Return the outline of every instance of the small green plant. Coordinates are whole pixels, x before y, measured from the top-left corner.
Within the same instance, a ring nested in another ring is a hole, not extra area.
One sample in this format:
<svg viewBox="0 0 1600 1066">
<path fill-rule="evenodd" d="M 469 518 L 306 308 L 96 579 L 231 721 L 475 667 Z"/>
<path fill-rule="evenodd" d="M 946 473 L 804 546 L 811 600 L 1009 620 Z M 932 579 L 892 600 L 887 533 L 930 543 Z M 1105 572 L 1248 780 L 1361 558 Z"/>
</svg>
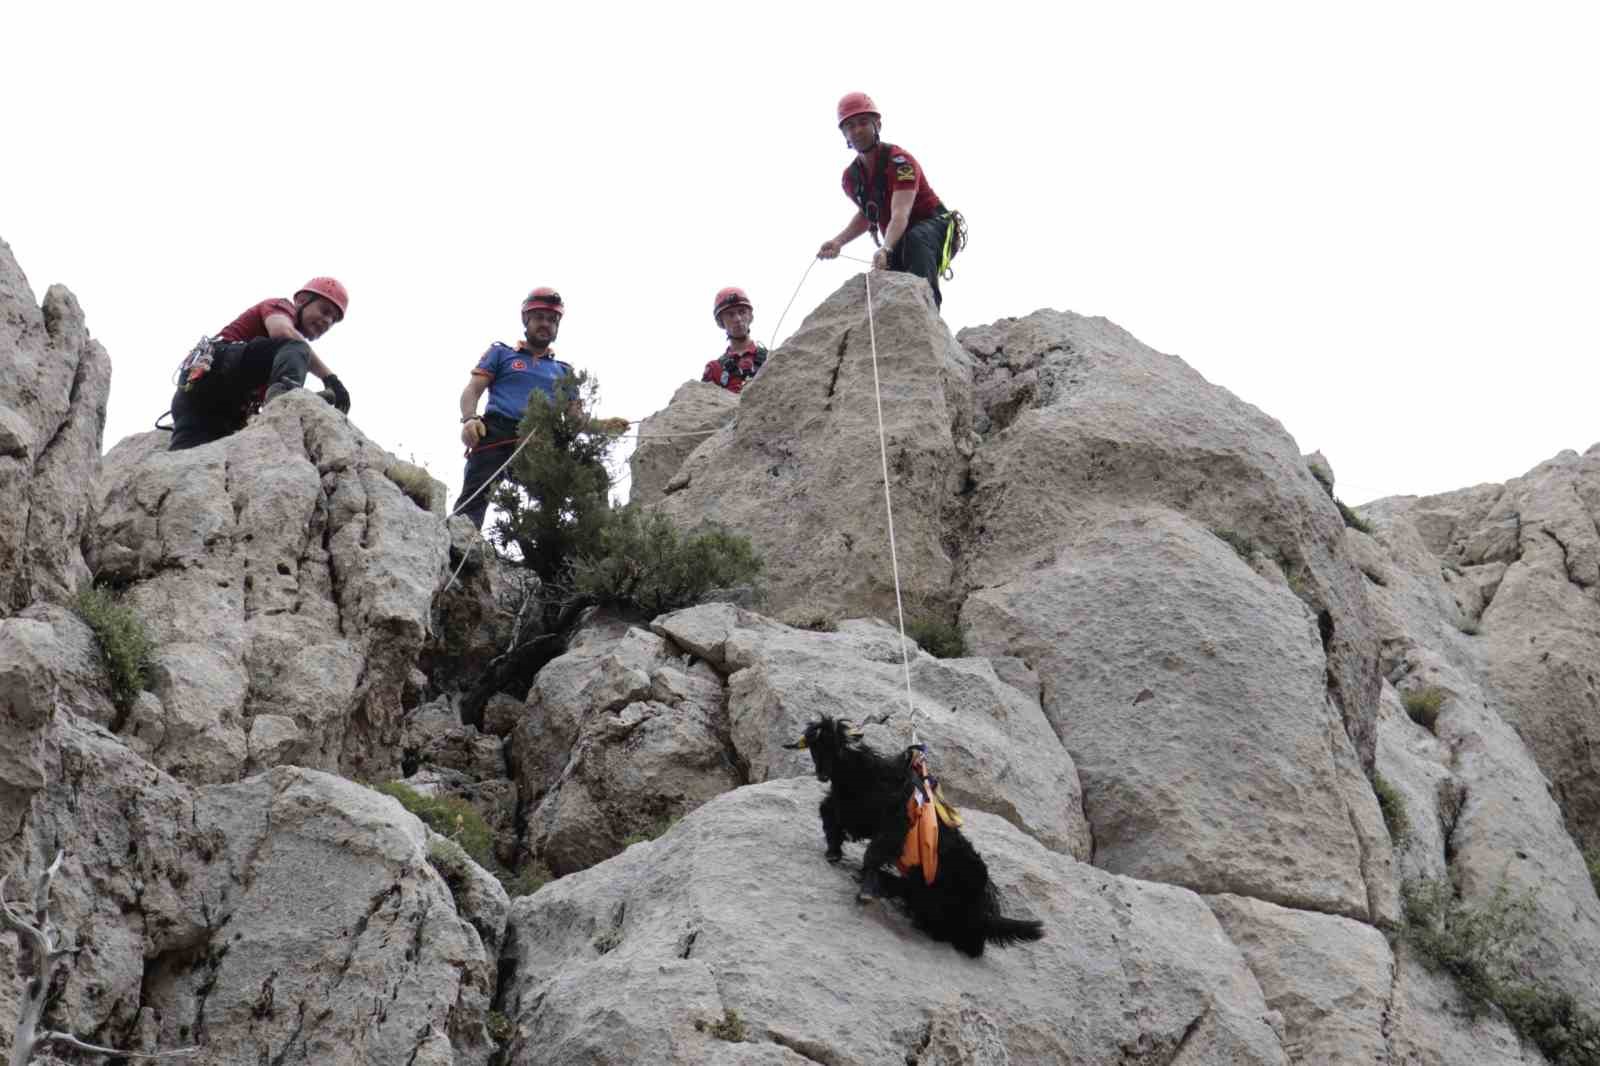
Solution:
<svg viewBox="0 0 1600 1066">
<path fill-rule="evenodd" d="M 475 862 L 486 869 L 493 869 L 495 865 L 493 854 L 493 834 L 479 813 L 465 800 L 452 796 L 436 797 L 422 795 L 401 781 L 390 781 L 373 786 L 376 791 L 396 799 L 406 810 L 415 815 L 437 833 L 455 843 Z"/>
<path fill-rule="evenodd" d="M 1359 532 L 1370 535 L 1372 531 L 1370 524 L 1365 521 L 1351 508 L 1334 496 L 1334 501 L 1346 527 L 1355 529 Z"/>
<path fill-rule="evenodd" d="M 490 1037 L 497 1043 L 503 1044 L 510 1039 L 514 1031 L 513 1023 L 505 1014 L 499 1011 L 490 1011 L 485 1018 L 485 1027 Z"/>
<path fill-rule="evenodd" d="M 598 534 L 596 551 L 579 555 L 573 567 L 573 585 L 578 593 L 599 603 L 636 608 L 652 616 L 692 605 L 713 589 L 749 584 L 760 572 L 763 565 L 748 537 L 710 525 L 690 534 L 681 533 L 665 515 L 629 505 L 612 512 Z"/>
<path fill-rule="evenodd" d="M 928 653 L 939 659 L 960 658 L 966 654 L 964 634 L 957 624 L 935 617 L 926 617 L 913 620 L 906 625 L 906 635 Z"/>
<path fill-rule="evenodd" d="M 651 826 L 630 834 L 623 839 L 622 844 L 624 849 L 640 843 L 651 841 L 663 835 L 679 820 L 675 817 L 664 815 L 656 820 Z"/>
<path fill-rule="evenodd" d="M 1444 689 L 1434 686 L 1408 691 L 1402 695 L 1402 703 L 1407 714 L 1415 723 L 1430 731 L 1434 729 L 1439 714 L 1448 694 Z"/>
<path fill-rule="evenodd" d="M 1449 881 L 1428 879 L 1408 882 L 1401 888 L 1406 920 L 1404 935 L 1424 962 L 1451 977 L 1466 998 L 1469 1010 L 1477 1014 L 1492 1006 L 1500 1009 L 1519 1036 L 1535 1044 L 1553 1066 L 1600 1066 L 1600 1020 L 1587 1013 L 1570 994 L 1523 975 L 1520 957 L 1523 939 L 1533 930 L 1534 902 L 1533 893 L 1513 894 L 1503 880 L 1486 901 L 1472 905 L 1459 898 Z"/>
<path fill-rule="evenodd" d="M 706 1033 L 713 1038 L 729 1042 L 746 1042 L 748 1038 L 748 1028 L 736 1010 L 725 1007 L 723 1018 L 716 1021 L 697 1020 L 694 1024 L 696 1029 Z"/>
<path fill-rule="evenodd" d="M 412 463 L 398 460 L 385 468 L 384 475 L 421 509 L 441 514 L 444 504 L 444 498 L 437 488 L 437 484 L 424 467 Z"/>
<path fill-rule="evenodd" d="M 1393 844 L 1398 847 L 1406 840 L 1411 829 L 1404 799 L 1400 792 L 1381 775 L 1375 772 L 1372 779 L 1372 787 Z"/>
<path fill-rule="evenodd" d="M 1213 529 L 1212 533 L 1231 547 L 1242 560 L 1249 564 L 1258 549 L 1255 542 L 1247 536 L 1227 530 Z"/>
<path fill-rule="evenodd" d="M 451 840 L 436 839 L 430 842 L 428 853 L 428 861 L 447 883 L 453 886 L 464 881 L 467 871 L 466 866 L 468 859 L 464 850 Z"/>
<path fill-rule="evenodd" d="M 619 928 L 613 927 L 596 935 L 591 943 L 599 955 L 606 955 L 620 945 L 622 938 Z"/>
<path fill-rule="evenodd" d="M 90 587 L 81 591 L 75 601 L 76 611 L 96 634 L 111 683 L 111 696 L 118 707 L 124 710 L 130 707 L 144 687 L 153 644 L 141 620 L 126 603 L 104 588 Z"/>
<path fill-rule="evenodd" d="M 811 604 L 789 609 L 778 619 L 789 627 L 819 632 L 831 633 L 837 631 L 839 619 L 835 613 Z"/>
<path fill-rule="evenodd" d="M 502 883 L 511 897 L 516 898 L 532 894 L 554 879 L 554 874 L 544 862 L 537 860 L 531 860 L 515 875 Z"/>
</svg>

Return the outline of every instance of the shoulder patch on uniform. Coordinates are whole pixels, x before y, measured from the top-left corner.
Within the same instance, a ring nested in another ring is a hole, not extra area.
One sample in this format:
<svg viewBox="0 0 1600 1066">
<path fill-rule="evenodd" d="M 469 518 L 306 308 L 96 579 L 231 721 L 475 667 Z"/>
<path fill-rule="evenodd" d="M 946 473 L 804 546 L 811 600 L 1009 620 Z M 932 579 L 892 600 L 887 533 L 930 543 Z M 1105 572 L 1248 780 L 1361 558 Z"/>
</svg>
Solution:
<svg viewBox="0 0 1600 1066">
<path fill-rule="evenodd" d="M 908 164 L 903 164 L 898 167 L 896 171 L 896 181 L 910 181 L 916 179 L 916 171 L 914 167 Z"/>
</svg>

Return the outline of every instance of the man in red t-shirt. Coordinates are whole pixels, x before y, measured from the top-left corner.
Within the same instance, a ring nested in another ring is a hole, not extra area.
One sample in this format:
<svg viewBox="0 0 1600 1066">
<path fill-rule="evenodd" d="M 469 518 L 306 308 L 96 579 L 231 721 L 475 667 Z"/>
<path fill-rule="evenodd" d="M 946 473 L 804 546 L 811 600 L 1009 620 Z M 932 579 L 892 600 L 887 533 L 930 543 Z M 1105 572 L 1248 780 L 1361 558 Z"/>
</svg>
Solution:
<svg viewBox="0 0 1600 1066">
<path fill-rule="evenodd" d="M 729 343 L 722 356 L 707 363 L 701 380 L 714 383 L 736 394 L 760 371 L 768 356 L 767 350 L 750 336 L 749 330 L 753 317 L 753 306 L 745 292 L 737 287 L 727 287 L 717 293 L 714 303 L 714 319 L 727 335 Z"/>
<path fill-rule="evenodd" d="M 212 338 L 204 339 L 184 362 L 172 404 L 173 434 L 169 450 L 182 450 L 221 439 L 242 428 L 256 407 L 303 385 L 307 372 L 316 374 L 332 394 L 331 403 L 347 414 L 351 398 L 342 383 L 309 346 L 345 316 L 349 296 L 344 286 L 332 277 L 317 277 L 306 283 L 291 299 L 269 298 L 249 307 Z"/>
<path fill-rule="evenodd" d="M 853 91 L 840 100 L 837 111 L 839 127 L 858 156 L 842 175 L 843 191 L 857 206 L 856 214 L 838 235 L 822 244 L 817 255 L 823 259 L 837 258 L 843 246 L 870 230 L 879 247 L 872 267 L 916 274 L 928 280 L 937 306 L 942 300 L 939 277 L 950 216 L 931 187 L 920 165 L 908 151 L 880 140 L 881 115 L 868 95 Z"/>
</svg>

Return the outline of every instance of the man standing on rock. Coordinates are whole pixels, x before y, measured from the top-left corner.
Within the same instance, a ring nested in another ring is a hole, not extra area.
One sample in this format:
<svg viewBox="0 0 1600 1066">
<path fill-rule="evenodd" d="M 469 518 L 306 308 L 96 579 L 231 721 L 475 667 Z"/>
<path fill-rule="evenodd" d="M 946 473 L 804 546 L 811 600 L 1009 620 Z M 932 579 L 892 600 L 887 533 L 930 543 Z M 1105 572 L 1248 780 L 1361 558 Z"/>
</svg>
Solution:
<svg viewBox="0 0 1600 1066">
<path fill-rule="evenodd" d="M 873 260 L 873 268 L 907 272 L 924 278 L 930 285 L 937 306 L 943 301 L 938 281 L 961 242 L 959 218 L 946 210 L 917 161 L 904 149 L 880 140 L 881 116 L 869 95 L 854 91 L 840 99 L 837 109 L 838 126 L 858 156 L 843 173 L 843 191 L 857 206 L 856 214 L 838 235 L 822 244 L 817 255 L 823 259 L 837 258 L 843 246 L 869 230 L 880 247 Z"/>
<path fill-rule="evenodd" d="M 248 308 L 215 337 L 203 339 L 184 361 L 171 409 L 174 424 L 170 450 L 181 450 L 216 441 L 242 429 L 255 408 L 303 385 L 308 370 L 322 380 L 332 395 L 331 401 L 341 412 L 349 413 L 350 393 L 309 346 L 343 318 L 348 306 L 348 290 L 333 277 L 316 277 L 300 288 L 291 300 L 268 298 Z"/>
<path fill-rule="evenodd" d="M 714 303 L 714 321 L 725 331 L 729 343 L 722 356 L 707 363 L 701 380 L 716 384 L 736 394 L 760 371 L 768 356 L 767 350 L 750 336 L 750 326 L 753 319 L 753 306 L 743 289 L 728 286 L 717 293 Z"/>
</svg>

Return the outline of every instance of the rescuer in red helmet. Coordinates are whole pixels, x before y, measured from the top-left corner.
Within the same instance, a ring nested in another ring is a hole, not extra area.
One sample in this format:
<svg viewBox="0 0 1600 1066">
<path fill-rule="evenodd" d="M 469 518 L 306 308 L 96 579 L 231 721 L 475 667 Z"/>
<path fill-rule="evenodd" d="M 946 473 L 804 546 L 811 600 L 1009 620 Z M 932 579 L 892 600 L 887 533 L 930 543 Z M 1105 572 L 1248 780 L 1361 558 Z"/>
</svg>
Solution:
<svg viewBox="0 0 1600 1066">
<path fill-rule="evenodd" d="M 870 230 L 879 248 L 873 259 L 873 269 L 888 269 L 915 274 L 929 281 L 936 304 L 942 302 L 939 281 L 960 241 L 954 216 L 944 207 L 915 158 L 904 149 L 881 140 L 881 113 L 867 93 L 851 92 L 840 99 L 836 110 L 838 125 L 857 156 L 842 176 L 843 191 L 856 204 L 857 212 L 838 235 L 822 244 L 817 255 L 825 260 L 837 257 L 844 245 Z"/>
<path fill-rule="evenodd" d="M 345 316 L 349 302 L 348 291 L 332 277 L 315 277 L 296 291 L 292 300 L 269 298 L 249 307 L 213 337 L 203 338 L 181 365 L 177 390 L 172 401 L 173 434 L 169 449 L 182 450 L 221 439 L 241 429 L 255 409 L 282 394 L 302 386 L 308 371 L 320 378 L 331 396 L 330 403 L 347 414 L 351 403 L 348 390 L 309 346 Z"/>
<path fill-rule="evenodd" d="M 716 384 L 736 394 L 760 371 L 768 356 L 767 350 L 750 336 L 750 325 L 753 319 L 753 306 L 744 290 L 737 287 L 727 287 L 717 293 L 714 302 L 714 320 L 725 331 L 729 343 L 723 355 L 707 363 L 701 380 Z"/>
</svg>

